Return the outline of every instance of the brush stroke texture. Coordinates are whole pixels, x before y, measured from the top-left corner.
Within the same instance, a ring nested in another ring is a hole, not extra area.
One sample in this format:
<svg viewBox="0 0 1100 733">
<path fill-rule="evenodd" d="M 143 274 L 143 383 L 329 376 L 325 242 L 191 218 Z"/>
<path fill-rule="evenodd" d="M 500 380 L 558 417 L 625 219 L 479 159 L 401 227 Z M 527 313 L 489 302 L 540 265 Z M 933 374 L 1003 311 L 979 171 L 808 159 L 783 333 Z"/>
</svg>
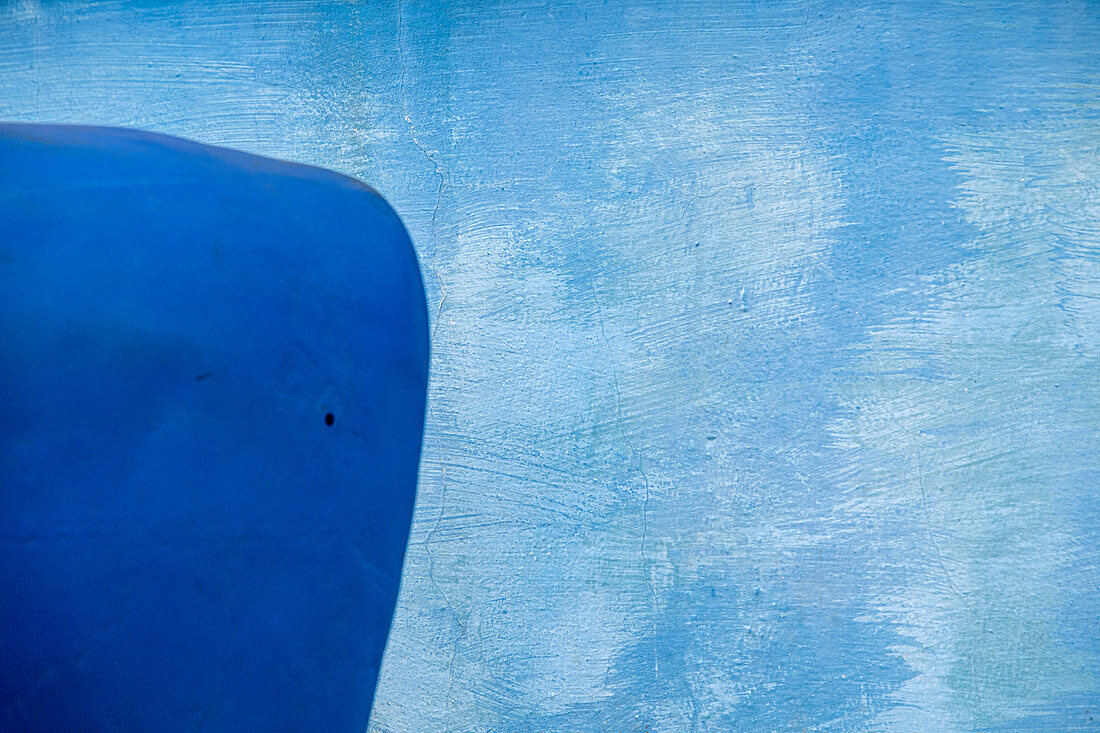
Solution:
<svg viewBox="0 0 1100 733">
<path fill-rule="evenodd" d="M 371 731 L 686 730 L 1087 730 L 1100 707 L 1100 498 L 1100 50 L 1100 6 L 1084 0 L 1065 2 L 632 2 L 188 2 L 160 4 L 121 1 L 12 3 L 0 10 L 0 118 L 130 125 L 332 168 L 369 181 L 400 211 L 421 254 L 432 316 L 433 366 L 419 498 L 402 591 L 371 725 Z"/>
</svg>

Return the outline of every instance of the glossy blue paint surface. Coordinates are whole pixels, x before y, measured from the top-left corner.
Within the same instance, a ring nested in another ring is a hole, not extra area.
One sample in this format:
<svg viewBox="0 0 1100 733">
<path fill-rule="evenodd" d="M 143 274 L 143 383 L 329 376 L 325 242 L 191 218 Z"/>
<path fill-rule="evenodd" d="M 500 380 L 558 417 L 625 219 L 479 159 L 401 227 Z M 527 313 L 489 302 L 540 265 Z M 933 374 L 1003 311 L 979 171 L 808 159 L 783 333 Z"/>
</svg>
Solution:
<svg viewBox="0 0 1100 733">
<path fill-rule="evenodd" d="M 1094 724 L 1098 700 L 1100 335 L 1100 113 L 1100 16 L 1095 2 L 470 2 L 302 2 L 48 3 L 7 6 L 0 24 L 0 117 L 132 125 L 334 168 L 375 184 L 406 221 L 424 267 L 432 324 L 433 363 L 416 520 L 371 727 L 372 731 L 685 730 L 1080 730 Z"/>
<path fill-rule="evenodd" d="M 324 171 L 140 132 L 83 127 L 0 125 L 0 391 L 5 395 L 0 428 L 0 727 L 4 731 L 365 730 L 398 587 L 414 501 L 427 375 L 427 320 L 418 266 L 401 223 L 381 197 L 356 181 Z"/>
</svg>

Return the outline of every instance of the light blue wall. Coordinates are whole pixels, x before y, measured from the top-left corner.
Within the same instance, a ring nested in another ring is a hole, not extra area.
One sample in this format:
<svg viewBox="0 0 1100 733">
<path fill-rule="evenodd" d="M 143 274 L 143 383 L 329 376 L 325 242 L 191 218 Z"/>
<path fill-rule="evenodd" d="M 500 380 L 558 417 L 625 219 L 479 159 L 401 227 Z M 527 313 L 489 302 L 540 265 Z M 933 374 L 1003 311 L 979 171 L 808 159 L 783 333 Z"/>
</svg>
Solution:
<svg viewBox="0 0 1100 733">
<path fill-rule="evenodd" d="M 1093 2 L 642 2 L 577 3 L 131 2 L 9 2 L 0 7 L 0 119 L 129 125 L 336 169 L 374 184 L 403 216 L 421 255 L 433 321 L 433 373 L 418 511 L 371 731 L 1078 730 L 1095 724 L 1100 700 L 1100 6 Z"/>
</svg>

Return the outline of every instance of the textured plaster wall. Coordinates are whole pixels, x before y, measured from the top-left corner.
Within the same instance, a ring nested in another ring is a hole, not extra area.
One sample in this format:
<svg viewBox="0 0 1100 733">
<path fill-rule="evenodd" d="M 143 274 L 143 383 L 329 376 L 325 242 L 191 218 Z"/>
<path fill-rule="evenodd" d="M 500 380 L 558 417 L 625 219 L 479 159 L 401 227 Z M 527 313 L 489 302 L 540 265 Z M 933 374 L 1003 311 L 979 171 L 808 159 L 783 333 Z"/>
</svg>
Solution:
<svg viewBox="0 0 1100 733">
<path fill-rule="evenodd" d="M 401 597 L 376 702 L 371 731 L 1076 730 L 1093 727 L 1100 707 L 1100 12 L 1097 2 L 470 2 L 8 2 L 0 5 L 0 119 L 128 125 L 335 169 L 374 184 L 402 215 L 420 252 L 432 318 L 433 365 L 420 491 Z"/>
</svg>

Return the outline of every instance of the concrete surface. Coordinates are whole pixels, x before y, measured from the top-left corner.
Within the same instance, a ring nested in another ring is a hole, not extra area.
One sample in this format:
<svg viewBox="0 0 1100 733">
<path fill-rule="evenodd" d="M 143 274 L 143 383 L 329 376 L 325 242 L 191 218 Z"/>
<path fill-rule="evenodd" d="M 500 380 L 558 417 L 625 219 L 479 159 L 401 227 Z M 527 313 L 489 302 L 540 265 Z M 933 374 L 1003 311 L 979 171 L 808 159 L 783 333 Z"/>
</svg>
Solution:
<svg viewBox="0 0 1100 733">
<path fill-rule="evenodd" d="M 432 319 L 432 378 L 416 520 L 371 731 L 1082 730 L 1096 724 L 1100 643 L 1100 450 L 1100 6 L 1093 2 L 483 2 L 459 4 L 356 2 L 10 2 L 0 12 L 0 118 L 134 126 L 336 169 L 375 185 L 403 216 L 422 260 Z"/>
</svg>

